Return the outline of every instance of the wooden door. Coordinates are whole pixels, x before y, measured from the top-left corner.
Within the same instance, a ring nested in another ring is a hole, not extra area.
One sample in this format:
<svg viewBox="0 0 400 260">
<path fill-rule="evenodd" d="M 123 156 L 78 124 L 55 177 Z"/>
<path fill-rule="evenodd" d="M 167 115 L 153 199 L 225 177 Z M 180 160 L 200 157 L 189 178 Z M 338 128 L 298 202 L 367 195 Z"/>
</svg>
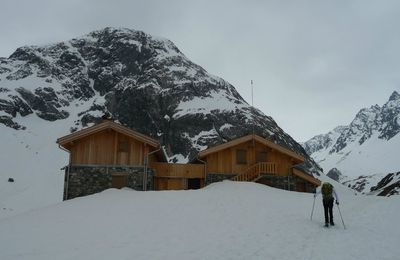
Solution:
<svg viewBox="0 0 400 260">
<path fill-rule="evenodd" d="M 164 178 L 156 178 L 156 182 L 155 180 L 156 186 L 156 190 L 168 190 L 168 179 Z"/>
<path fill-rule="evenodd" d="M 184 185 L 184 179 L 180 178 L 170 178 L 172 179 L 168 179 L 168 190 L 183 190 L 185 188 Z"/>
<path fill-rule="evenodd" d="M 117 174 L 112 174 L 112 188 L 116 188 L 118 189 L 129 186 L 128 185 L 128 174 L 124 173 L 115 173 Z"/>
</svg>

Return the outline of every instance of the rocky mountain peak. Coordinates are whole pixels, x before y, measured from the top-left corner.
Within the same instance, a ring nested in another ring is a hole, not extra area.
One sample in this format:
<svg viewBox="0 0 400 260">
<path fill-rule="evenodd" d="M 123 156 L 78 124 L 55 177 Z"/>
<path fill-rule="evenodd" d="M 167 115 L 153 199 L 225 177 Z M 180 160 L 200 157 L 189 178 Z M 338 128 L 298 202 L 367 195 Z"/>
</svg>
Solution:
<svg viewBox="0 0 400 260">
<path fill-rule="evenodd" d="M 400 100 L 400 94 L 396 91 L 394 91 L 391 95 L 389 99 L 389 101 L 391 101 Z"/>
<path fill-rule="evenodd" d="M 65 126 L 73 131 L 98 121 L 106 112 L 124 125 L 155 138 L 159 139 L 170 160 L 176 162 L 187 162 L 195 159 L 198 151 L 213 145 L 245 135 L 251 132 L 254 120 L 256 133 L 307 157 L 302 147 L 280 128 L 272 118 L 253 108 L 244 100 L 232 85 L 220 78 L 210 74 L 201 67 L 191 61 L 169 40 L 149 35 L 143 32 L 129 29 L 108 27 L 68 41 L 41 46 L 27 46 L 19 48 L 8 58 L 0 59 L 0 123 L 16 129 L 29 129 L 29 123 L 23 118 L 28 115 L 34 115 L 46 121 L 73 120 L 73 125 Z M 307 162 L 311 171 L 318 174 L 319 168 L 310 158 Z"/>
<path fill-rule="evenodd" d="M 327 174 L 327 176 L 334 180 L 339 182 L 341 177 L 342 177 L 342 175 L 340 171 L 336 168 L 332 168 Z"/>
</svg>

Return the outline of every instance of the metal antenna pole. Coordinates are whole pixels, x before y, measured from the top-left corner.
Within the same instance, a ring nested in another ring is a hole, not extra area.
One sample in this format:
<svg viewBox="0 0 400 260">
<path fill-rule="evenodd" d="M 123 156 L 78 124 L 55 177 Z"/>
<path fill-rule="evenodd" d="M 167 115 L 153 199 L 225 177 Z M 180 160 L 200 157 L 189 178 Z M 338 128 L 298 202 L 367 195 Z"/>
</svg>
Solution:
<svg viewBox="0 0 400 260">
<path fill-rule="evenodd" d="M 252 103 L 251 107 L 252 123 L 252 130 L 253 148 L 255 145 L 255 139 L 254 141 L 255 130 L 254 113 L 254 104 L 253 87 L 253 80 L 251 80 L 251 97 Z"/>
<path fill-rule="evenodd" d="M 251 88 L 252 102 L 252 108 L 253 106 L 253 80 L 251 80 Z"/>
</svg>

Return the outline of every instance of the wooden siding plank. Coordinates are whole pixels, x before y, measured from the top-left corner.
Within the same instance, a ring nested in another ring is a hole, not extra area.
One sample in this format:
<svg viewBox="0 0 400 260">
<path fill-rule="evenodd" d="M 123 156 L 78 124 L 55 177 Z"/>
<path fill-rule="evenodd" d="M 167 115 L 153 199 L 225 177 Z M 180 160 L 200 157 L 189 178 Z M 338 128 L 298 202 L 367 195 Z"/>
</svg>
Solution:
<svg viewBox="0 0 400 260">
<path fill-rule="evenodd" d="M 113 161 L 115 165 L 117 162 L 117 152 L 118 136 L 118 132 L 115 131 L 114 134 L 114 140 L 113 155 Z"/>
<path fill-rule="evenodd" d="M 70 146 L 70 150 L 71 162 L 74 164 L 83 164 L 122 165 L 143 166 L 143 150 L 149 150 L 143 148 L 143 143 L 132 138 L 108 129 L 76 141 L 73 145 Z M 128 144 L 128 148 L 127 152 L 119 151 L 118 146 L 120 140 L 126 140 Z M 149 148 L 152 146 L 146 146 Z"/>
<path fill-rule="evenodd" d="M 155 177 L 165 177 L 186 178 L 199 178 L 204 179 L 205 177 L 204 164 L 176 164 L 162 163 L 156 162 L 150 164 L 150 167 L 154 169 L 156 173 Z"/>
</svg>

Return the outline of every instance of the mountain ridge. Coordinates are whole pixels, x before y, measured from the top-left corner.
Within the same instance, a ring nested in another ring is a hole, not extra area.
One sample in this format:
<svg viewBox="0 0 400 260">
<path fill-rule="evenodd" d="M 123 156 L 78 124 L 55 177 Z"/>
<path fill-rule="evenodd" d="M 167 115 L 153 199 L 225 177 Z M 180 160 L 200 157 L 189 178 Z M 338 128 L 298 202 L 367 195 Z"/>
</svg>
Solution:
<svg viewBox="0 0 400 260">
<path fill-rule="evenodd" d="M 220 78 L 207 73 L 204 69 L 188 60 L 171 41 L 158 37 L 154 37 L 140 31 L 109 27 L 89 33 L 81 38 L 75 38 L 70 41 L 40 46 L 26 46 L 19 48 L 7 59 L 1 58 L 0 73 L 4 75 L 1 80 L 20 82 L 33 75 L 38 79 L 44 79 L 41 87 L 19 86 L 13 90 L 5 87 L 1 90 L 9 95 L 0 95 L 0 111 L 4 112 L 0 122 L 20 130 L 27 126 L 15 119 L 17 114 L 24 116 L 32 114 L 49 121 L 61 120 L 70 116 L 71 111 L 67 110 L 71 102 L 93 100 L 91 108 L 79 112 L 73 130 L 95 122 L 101 113 L 109 113 L 123 124 L 154 137 L 159 137 L 171 156 L 181 153 L 187 162 L 196 155 L 195 149 L 191 149 L 184 143 L 188 142 L 202 146 L 209 145 L 210 135 L 194 139 L 197 135 L 205 130 L 214 135 L 214 144 L 246 134 L 254 116 L 256 132 L 304 155 L 303 148 L 281 129 L 272 118 L 249 106 L 232 85 Z M 173 133 L 185 125 L 196 128 L 195 133 L 182 134 L 178 137 Z M 201 130 L 192 120 L 202 120 Z M 222 122 L 220 116 L 224 117 Z"/>
<path fill-rule="evenodd" d="M 370 187 L 377 185 L 380 179 L 367 177 L 374 175 L 384 177 L 393 172 L 398 172 L 400 167 L 396 155 L 397 148 L 400 143 L 400 96 L 397 91 L 393 91 L 386 103 L 381 106 L 375 105 L 360 110 L 356 115 L 349 125 L 338 127 L 326 134 L 319 135 L 314 137 L 302 144 L 308 154 L 312 156 L 322 167 L 327 172 L 336 168 L 341 172 L 340 181 L 354 187 L 358 190 L 369 193 L 358 185 L 362 176 L 366 176 L 364 183 L 368 181 Z"/>
<path fill-rule="evenodd" d="M 170 162 L 186 163 L 195 160 L 198 152 L 208 147 L 252 133 L 253 125 L 255 133 L 287 148 L 306 158 L 303 169 L 317 177 L 321 172 L 319 166 L 307 155 L 302 146 L 279 127 L 273 119 L 247 103 L 231 84 L 219 77 L 210 74 L 204 69 L 191 61 L 170 41 L 160 37 L 154 37 L 141 31 L 108 27 L 68 41 L 38 46 L 26 46 L 18 48 L 7 58 L 0 58 L 0 128 L 2 132 L 0 152 L 0 162 L 5 170 L 0 173 L 3 179 L 14 178 L 14 183 L 0 182 L 0 204 L 7 209 L 9 204 L 16 210 L 16 200 L 30 199 L 46 190 L 43 197 L 29 203 L 32 207 L 36 205 L 43 205 L 42 201 L 59 201 L 62 197 L 62 169 L 67 163 L 68 155 L 56 145 L 55 141 L 60 137 L 97 123 L 105 113 L 109 113 L 115 120 L 125 126 L 159 140 Z M 46 188 L 47 179 L 52 179 L 52 189 Z"/>
</svg>

